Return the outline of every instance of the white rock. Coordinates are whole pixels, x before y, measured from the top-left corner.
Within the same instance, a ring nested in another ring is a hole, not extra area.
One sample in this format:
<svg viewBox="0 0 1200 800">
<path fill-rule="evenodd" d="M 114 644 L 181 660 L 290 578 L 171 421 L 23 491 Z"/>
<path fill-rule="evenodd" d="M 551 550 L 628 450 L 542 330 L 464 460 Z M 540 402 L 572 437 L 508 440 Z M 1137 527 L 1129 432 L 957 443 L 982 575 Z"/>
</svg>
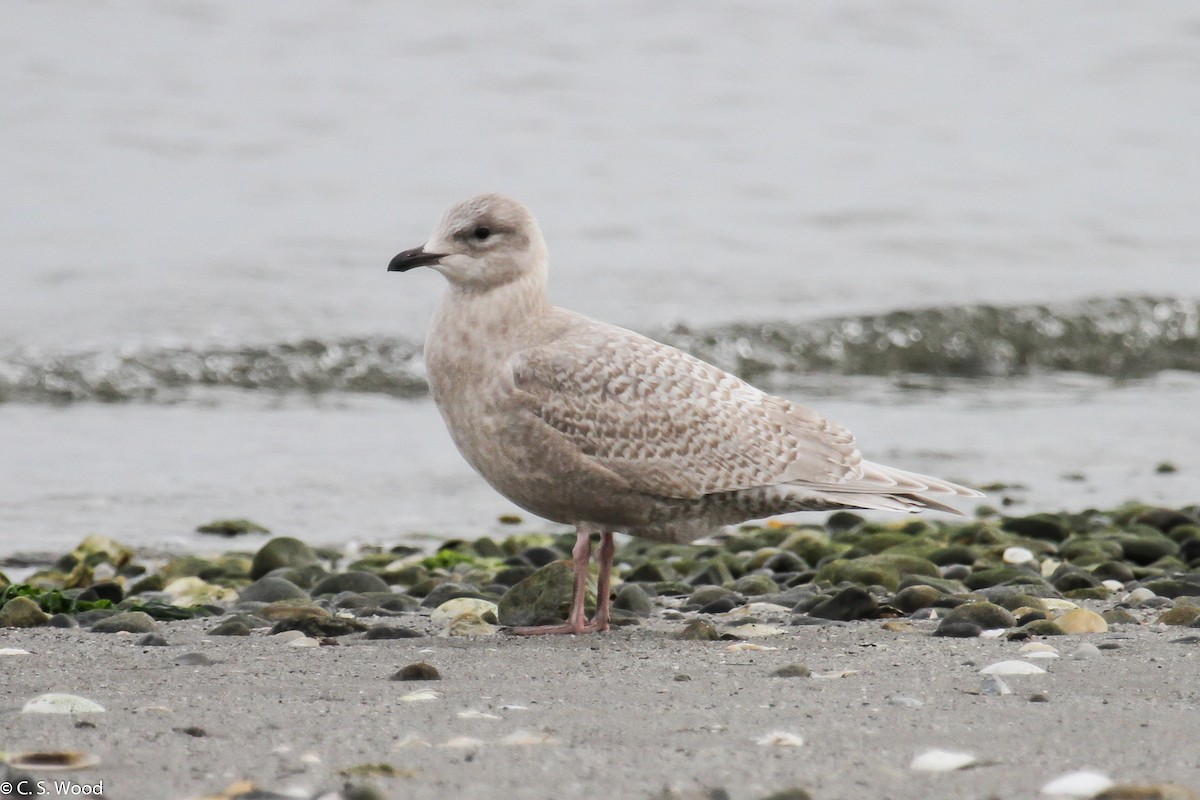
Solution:
<svg viewBox="0 0 1200 800">
<path fill-rule="evenodd" d="M 748 616 L 791 615 L 791 609 L 782 605 L 763 602 L 751 602 L 738 607 L 717 616 L 725 618 L 732 618 Z"/>
<path fill-rule="evenodd" d="M 393 745 L 393 749 L 400 749 L 414 747 L 432 747 L 430 742 L 420 737 L 413 734 L 407 734 L 404 738 L 399 740 Z"/>
<path fill-rule="evenodd" d="M 761 638 L 779 635 L 790 632 L 786 629 L 775 626 L 756 623 L 749 623 L 747 624 L 737 625 L 728 629 L 729 633 L 742 638 Z"/>
<path fill-rule="evenodd" d="M 320 645 L 319 641 L 307 636 L 302 635 L 300 636 L 286 641 L 285 645 L 289 647 L 302 648 L 319 647 Z"/>
<path fill-rule="evenodd" d="M 1106 776 L 1098 772 L 1087 770 L 1081 770 L 1063 775 L 1045 784 L 1041 789 L 1041 793 L 1058 797 L 1077 798 L 1090 798 L 1113 786 L 1114 782 Z"/>
<path fill-rule="evenodd" d="M 906 708 L 917 708 L 925 705 L 922 701 L 913 697 L 901 695 L 895 695 L 888 700 L 890 704 Z"/>
<path fill-rule="evenodd" d="M 522 746 L 535 745 L 556 744 L 557 740 L 548 733 L 519 729 L 502 738 L 499 743 L 508 746 Z"/>
<path fill-rule="evenodd" d="M 1127 603 L 1141 603 L 1154 598 L 1156 595 L 1153 591 L 1143 587 L 1139 587 L 1126 594 L 1122 600 Z"/>
<path fill-rule="evenodd" d="M 1059 651 L 1051 645 L 1036 642 L 1023 645 L 1019 650 L 1026 658 L 1039 659 L 1051 659 L 1060 657 Z"/>
<path fill-rule="evenodd" d="M 466 614 L 474 614 L 486 621 L 494 624 L 497 620 L 498 605 L 493 602 L 477 598 L 460 597 L 446 601 L 433 610 L 430 618 L 433 623 L 439 625 L 447 623 L 459 616 Z"/>
<path fill-rule="evenodd" d="M 727 646 L 725 650 L 729 652 L 764 651 L 771 651 L 778 650 L 778 648 L 745 642 L 739 642 Z"/>
<path fill-rule="evenodd" d="M 957 770 L 977 763 L 977 759 L 973 754 L 939 749 L 931 749 L 917 755 L 909 766 L 913 771 L 936 772 L 945 772 Z"/>
<path fill-rule="evenodd" d="M 1016 565 L 1027 563 L 1033 560 L 1035 556 L 1032 551 L 1024 547 L 1012 546 L 1005 549 L 1002 557 L 1005 562 Z"/>
<path fill-rule="evenodd" d="M 799 735 L 784 731 L 773 731 L 755 740 L 757 745 L 764 746 L 774 746 L 797 747 L 803 746 L 804 742 L 803 738 Z"/>
<path fill-rule="evenodd" d="M 477 738 L 466 736 L 456 736 L 440 744 L 439 747 L 456 747 L 461 748 L 476 747 L 480 747 L 484 745 L 483 740 Z"/>
<path fill-rule="evenodd" d="M 397 699 L 403 702 L 417 702 L 437 700 L 442 696 L 440 692 L 430 689 L 423 689 L 403 695 Z"/>
<path fill-rule="evenodd" d="M 1047 610 L 1054 611 L 1069 611 L 1080 607 L 1077 604 L 1068 600 L 1059 598 L 1041 598 L 1043 603 Z"/>
<path fill-rule="evenodd" d="M 288 630 L 269 636 L 272 640 L 282 644 L 286 644 L 294 640 L 302 638 L 306 638 L 303 632 L 296 630 Z"/>
<path fill-rule="evenodd" d="M 75 695 L 59 693 L 47 693 L 35 697 L 26 702 L 22 709 L 22 713 L 55 713 L 64 714 L 105 712 L 105 708 L 91 700 Z"/>
<path fill-rule="evenodd" d="M 1033 664 L 1019 660 L 1005 660 L 988 665 L 980 670 L 980 674 L 991 675 L 1018 675 L 1041 674 L 1045 673 L 1045 670 Z"/>
<path fill-rule="evenodd" d="M 988 629 L 981 631 L 979 638 L 990 639 L 997 639 L 1001 637 L 1006 633 L 1006 629 L 1002 628 L 997 629 Z"/>
<path fill-rule="evenodd" d="M 1072 654 L 1072 659 L 1087 659 L 1096 657 L 1101 654 L 1099 647 L 1092 643 L 1088 642 L 1083 642 Z"/>
<path fill-rule="evenodd" d="M 1061 565 L 1061 561 L 1051 558 L 1046 558 L 1040 565 L 1040 573 L 1043 578 L 1049 578 Z"/>
<path fill-rule="evenodd" d="M 815 672 L 811 674 L 811 678 L 826 679 L 839 679 L 859 674 L 859 670 L 851 670 L 841 670 L 819 673 Z"/>
<path fill-rule="evenodd" d="M 464 719 L 498 720 L 502 720 L 501 716 L 473 709 L 467 709 L 456 714 L 457 718 Z"/>
<path fill-rule="evenodd" d="M 1004 696 L 1013 694 L 1013 690 L 997 675 L 990 675 L 982 681 L 980 690 L 982 694 L 990 696 Z"/>
<path fill-rule="evenodd" d="M 1113 592 L 1121 591 L 1124 587 L 1124 583 L 1113 579 L 1108 579 L 1101 582 L 1101 585 L 1110 591 Z"/>
</svg>

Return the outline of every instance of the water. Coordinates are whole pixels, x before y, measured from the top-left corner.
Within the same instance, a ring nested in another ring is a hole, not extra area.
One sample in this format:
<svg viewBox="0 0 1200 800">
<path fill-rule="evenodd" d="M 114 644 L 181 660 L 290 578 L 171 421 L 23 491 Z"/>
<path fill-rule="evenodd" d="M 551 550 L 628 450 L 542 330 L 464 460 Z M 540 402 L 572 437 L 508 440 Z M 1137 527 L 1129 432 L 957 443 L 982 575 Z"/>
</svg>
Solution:
<svg viewBox="0 0 1200 800">
<path fill-rule="evenodd" d="M 418 342 L 443 283 L 436 274 L 386 275 L 389 257 L 422 241 L 446 205 L 483 189 L 520 197 L 537 213 L 550 242 L 555 302 L 669 340 L 812 405 L 854 429 L 867 456 L 972 482 L 1023 482 L 1028 506 L 1083 506 L 1134 498 L 1195 503 L 1200 440 L 1197 318 L 1200 278 L 1200 16 L 1191 4 L 983 2 L 562 6 L 553 3 L 461 4 L 416 13 L 393 4 L 298 1 L 286 5 L 132 0 L 117 5 L 12 3 L 0 39 L 0 243 L 0 535 L 4 550 L 61 547 L 94 530 L 141 542 L 200 546 L 190 528 L 217 516 L 249 515 L 277 530 L 324 541 L 488 532 L 510 507 L 475 479 L 453 451 L 424 395 Z M 1181 468 L 1174 476 L 1153 472 L 1164 459 Z"/>
</svg>

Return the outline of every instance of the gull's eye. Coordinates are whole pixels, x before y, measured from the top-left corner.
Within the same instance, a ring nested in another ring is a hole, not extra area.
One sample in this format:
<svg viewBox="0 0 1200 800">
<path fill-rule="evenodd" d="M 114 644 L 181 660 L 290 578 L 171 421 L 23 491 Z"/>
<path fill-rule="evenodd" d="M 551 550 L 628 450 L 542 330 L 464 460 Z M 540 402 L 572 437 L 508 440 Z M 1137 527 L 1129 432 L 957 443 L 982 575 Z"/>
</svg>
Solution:
<svg viewBox="0 0 1200 800">
<path fill-rule="evenodd" d="M 479 241 L 485 241 L 491 236 L 491 230 L 485 226 L 478 226 L 473 231 L 474 238 Z"/>
</svg>

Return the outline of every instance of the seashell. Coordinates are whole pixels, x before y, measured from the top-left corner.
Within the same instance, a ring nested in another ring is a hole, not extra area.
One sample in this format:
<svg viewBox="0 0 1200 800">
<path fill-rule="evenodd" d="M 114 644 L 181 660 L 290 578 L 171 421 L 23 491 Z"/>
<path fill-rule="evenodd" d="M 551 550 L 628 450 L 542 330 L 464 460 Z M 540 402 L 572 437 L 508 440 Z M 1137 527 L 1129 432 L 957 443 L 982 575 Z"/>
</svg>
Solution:
<svg viewBox="0 0 1200 800">
<path fill-rule="evenodd" d="M 76 695 L 57 693 L 49 693 L 40 695 L 31 699 L 25 703 L 22 709 L 22 713 L 97 713 L 105 711 L 104 707 L 95 702 Z"/>
<path fill-rule="evenodd" d="M 991 675 L 1017 675 L 1044 674 L 1045 670 L 1037 666 L 1024 661 L 1016 660 L 1005 660 L 988 665 L 980 670 L 980 674 Z"/>
<path fill-rule="evenodd" d="M 801 747 L 804 743 L 804 739 L 799 735 L 784 731 L 772 731 L 755 740 L 756 744 L 762 746 L 772 746 Z"/>
<path fill-rule="evenodd" d="M 1041 793 L 1059 797 L 1084 798 L 1090 798 L 1113 786 L 1114 782 L 1106 776 L 1098 772 L 1087 770 L 1083 770 L 1065 774 L 1047 783 L 1041 789 Z"/>
<path fill-rule="evenodd" d="M 970 753 L 937 749 L 931 749 L 915 756 L 909 767 L 914 771 L 935 772 L 948 772 L 964 768 L 978 763 L 977 757 Z"/>
<path fill-rule="evenodd" d="M 30 752 L 12 753 L 8 755 L 7 762 L 11 767 L 42 771 L 72 770 L 89 768 L 99 765 L 101 760 L 98 755 L 76 751 L 42 751 L 40 752 Z"/>
</svg>

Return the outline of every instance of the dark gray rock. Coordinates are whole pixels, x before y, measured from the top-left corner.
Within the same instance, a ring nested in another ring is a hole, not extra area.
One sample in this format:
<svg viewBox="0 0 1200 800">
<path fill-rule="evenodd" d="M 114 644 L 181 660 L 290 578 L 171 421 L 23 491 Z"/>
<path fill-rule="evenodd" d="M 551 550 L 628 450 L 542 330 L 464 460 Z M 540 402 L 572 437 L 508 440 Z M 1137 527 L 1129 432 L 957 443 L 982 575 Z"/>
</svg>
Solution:
<svg viewBox="0 0 1200 800">
<path fill-rule="evenodd" d="M 369 592 L 389 592 L 390 588 L 384 580 L 373 573 L 361 571 L 353 571 L 331 575 L 321 580 L 312 588 L 311 593 L 313 597 L 324 595 L 334 595 L 344 592 L 364 593 Z"/>
<path fill-rule="evenodd" d="M 1016 621 L 1012 613 L 999 605 L 989 602 L 982 601 L 964 603 L 954 608 L 945 615 L 943 625 L 949 623 L 967 622 L 978 626 L 984 629 L 1009 628 L 1015 625 Z"/>
<path fill-rule="evenodd" d="M 503 595 L 498 604 L 498 617 L 500 625 L 513 626 L 533 626 L 559 623 L 566 620 L 574 595 L 574 573 L 571 562 L 556 561 L 538 570 L 528 578 L 520 582 Z M 595 607 L 595 591 L 590 580 L 585 605 L 589 614 Z"/>
<path fill-rule="evenodd" d="M 955 622 L 943 620 L 934 632 L 933 636 L 957 638 L 974 638 L 981 635 L 983 628 L 975 623 L 964 621 L 957 621 Z"/>
<path fill-rule="evenodd" d="M 139 611 L 119 613 L 98 621 L 91 626 L 92 631 L 98 633 L 115 633 L 119 632 L 142 633 L 156 632 L 159 626 L 149 614 Z"/>
<path fill-rule="evenodd" d="M 438 670 L 431 665 L 425 662 L 415 662 L 405 666 L 392 676 L 391 680 L 402 681 L 417 681 L 440 680 L 442 679 Z"/>
<path fill-rule="evenodd" d="M 251 627 L 244 619 L 237 617 L 233 617 L 224 621 L 207 631 L 207 635 L 218 636 L 249 636 L 251 633 Z"/>
<path fill-rule="evenodd" d="M 619 590 L 613 602 L 613 608 L 628 611 L 640 617 L 648 617 L 654 611 L 654 605 L 651 599 L 644 589 L 636 583 L 626 583 Z"/>
<path fill-rule="evenodd" d="M 367 640 L 388 640 L 408 638 L 419 638 L 424 636 L 425 634 L 407 627 L 402 627 L 382 625 L 375 625 L 368 629 L 365 633 L 363 638 Z"/>
<path fill-rule="evenodd" d="M 148 633 L 138 639 L 135 644 L 142 647 L 154 647 L 169 646 L 168 642 L 164 637 L 157 633 Z"/>
<path fill-rule="evenodd" d="M 851 586 L 841 590 L 834 595 L 809 610 L 809 615 L 823 619 L 848 621 L 858 619 L 872 619 L 877 615 L 879 608 L 877 603 L 873 596 L 866 590 L 856 586 Z"/>
<path fill-rule="evenodd" d="M 290 581 L 280 577 L 264 576 L 240 591 L 238 597 L 239 601 L 271 603 L 282 600 L 297 599 L 308 599 L 308 594 L 301 588 Z"/>
<path fill-rule="evenodd" d="M 368 626 L 356 620 L 333 617 L 324 617 L 308 616 L 282 620 L 276 623 L 270 630 L 271 635 L 290 630 L 297 630 L 312 638 L 337 637 L 366 631 Z"/>
<path fill-rule="evenodd" d="M 428 608 L 435 608 L 450 600 L 460 598 L 473 598 L 489 600 L 494 599 L 489 597 L 473 586 L 455 583 L 443 583 L 431 589 L 421 601 L 420 606 Z"/>
<path fill-rule="evenodd" d="M 318 564 L 319 560 L 313 550 L 305 543 L 292 537 L 278 537 L 270 540 L 257 551 L 253 559 L 249 576 L 255 580 L 265 576 L 273 570 L 286 567 L 301 567 Z"/>
</svg>

